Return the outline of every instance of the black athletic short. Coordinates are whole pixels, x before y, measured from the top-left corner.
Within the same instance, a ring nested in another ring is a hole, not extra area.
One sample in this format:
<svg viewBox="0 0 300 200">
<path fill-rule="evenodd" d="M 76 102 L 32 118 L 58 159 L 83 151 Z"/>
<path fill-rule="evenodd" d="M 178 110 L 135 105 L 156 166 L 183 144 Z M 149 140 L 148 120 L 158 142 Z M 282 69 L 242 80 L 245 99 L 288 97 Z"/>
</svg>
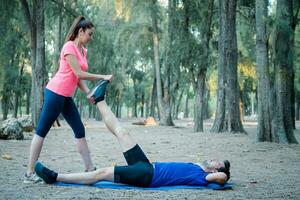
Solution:
<svg viewBox="0 0 300 200">
<path fill-rule="evenodd" d="M 129 184 L 130 185 L 142 187 L 148 187 L 151 183 L 154 169 L 152 164 L 151 164 L 142 150 L 139 146 L 140 145 L 137 145 L 132 148 L 125 152 L 124 151 L 124 156 L 127 162 L 128 166 L 116 166 L 114 170 L 114 182 L 119 183 Z"/>
</svg>

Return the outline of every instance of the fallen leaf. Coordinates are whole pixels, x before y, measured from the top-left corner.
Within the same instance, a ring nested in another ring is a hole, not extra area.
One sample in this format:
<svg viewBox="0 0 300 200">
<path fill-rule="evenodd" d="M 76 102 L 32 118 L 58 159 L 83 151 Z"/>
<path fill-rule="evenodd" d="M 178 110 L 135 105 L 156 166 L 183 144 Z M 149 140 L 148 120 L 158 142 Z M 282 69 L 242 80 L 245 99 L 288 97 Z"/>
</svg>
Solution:
<svg viewBox="0 0 300 200">
<path fill-rule="evenodd" d="M 3 158 L 1 159 L 12 160 L 12 156 L 8 154 L 4 154 L 1 156 Z"/>
</svg>

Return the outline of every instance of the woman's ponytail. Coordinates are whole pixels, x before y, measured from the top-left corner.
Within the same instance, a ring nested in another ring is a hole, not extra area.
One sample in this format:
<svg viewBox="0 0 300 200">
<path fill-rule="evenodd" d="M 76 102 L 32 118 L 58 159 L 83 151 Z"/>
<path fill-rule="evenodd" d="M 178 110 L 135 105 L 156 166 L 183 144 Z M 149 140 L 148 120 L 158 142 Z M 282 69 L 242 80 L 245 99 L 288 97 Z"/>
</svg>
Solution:
<svg viewBox="0 0 300 200">
<path fill-rule="evenodd" d="M 87 28 L 91 28 L 95 26 L 90 21 L 85 19 L 83 16 L 78 16 L 73 22 L 72 26 L 71 26 L 67 35 L 65 39 L 65 42 L 72 41 L 74 41 L 78 34 L 80 28 L 81 28 L 85 31 Z"/>
</svg>

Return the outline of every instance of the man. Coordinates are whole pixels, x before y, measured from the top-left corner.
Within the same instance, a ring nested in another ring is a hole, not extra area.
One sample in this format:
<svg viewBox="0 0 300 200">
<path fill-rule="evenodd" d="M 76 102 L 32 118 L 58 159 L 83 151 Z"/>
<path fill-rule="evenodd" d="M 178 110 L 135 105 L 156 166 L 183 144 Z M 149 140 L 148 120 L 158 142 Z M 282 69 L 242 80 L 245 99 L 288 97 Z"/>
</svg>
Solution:
<svg viewBox="0 0 300 200">
<path fill-rule="evenodd" d="M 105 91 L 106 85 L 104 89 L 100 87 L 94 89 L 91 95 L 91 101 L 97 105 L 103 117 L 105 123 L 108 128 L 116 137 L 123 151 L 124 156 L 127 162 L 128 166 L 119 166 L 102 168 L 91 172 L 64 174 L 58 173 L 49 169 L 39 162 L 36 162 L 35 167 L 36 172 L 46 183 L 51 184 L 57 181 L 67 183 L 90 184 L 105 180 L 108 181 L 142 187 L 153 187 L 177 185 L 183 185 L 204 186 L 212 182 L 223 184 L 230 179 L 230 165 L 229 161 L 207 160 L 201 164 L 178 162 L 160 162 L 150 163 L 148 159 L 140 147 L 132 139 L 128 131 L 121 126 L 116 118 L 107 105 L 102 97 L 100 101 L 96 94 L 98 93 L 103 95 L 103 90 Z"/>
</svg>

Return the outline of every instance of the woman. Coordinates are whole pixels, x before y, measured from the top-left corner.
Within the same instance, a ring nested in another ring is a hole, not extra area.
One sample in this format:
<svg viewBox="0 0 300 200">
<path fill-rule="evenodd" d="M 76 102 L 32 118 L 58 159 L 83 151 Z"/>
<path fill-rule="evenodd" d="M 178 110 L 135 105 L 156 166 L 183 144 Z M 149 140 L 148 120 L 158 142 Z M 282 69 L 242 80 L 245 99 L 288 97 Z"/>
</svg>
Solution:
<svg viewBox="0 0 300 200">
<path fill-rule="evenodd" d="M 94 74 L 86 72 L 88 68 L 86 57 L 86 52 L 85 45 L 91 40 L 94 33 L 94 25 L 90 22 L 81 16 L 75 19 L 66 38 L 65 43 L 61 51 L 60 58 L 60 65 L 57 72 L 47 85 L 45 89 L 45 94 L 44 103 L 40 118 L 37 126 L 36 131 L 31 143 L 29 161 L 26 173 L 24 177 L 24 183 L 31 183 L 40 182 L 41 180 L 34 172 L 34 163 L 38 160 L 43 144 L 45 137 L 52 125 L 59 115 L 61 113 L 73 130 L 77 148 L 81 156 L 85 166 L 85 171 L 91 171 L 95 169 L 91 160 L 88 146 L 85 137 L 85 130 L 78 111 L 73 101 L 72 96 L 78 86 L 84 93 L 89 94 L 89 89 L 83 80 L 106 80 L 111 81 L 113 77 L 112 75 L 108 75 Z M 93 103 L 93 98 L 87 98 Z"/>
</svg>

